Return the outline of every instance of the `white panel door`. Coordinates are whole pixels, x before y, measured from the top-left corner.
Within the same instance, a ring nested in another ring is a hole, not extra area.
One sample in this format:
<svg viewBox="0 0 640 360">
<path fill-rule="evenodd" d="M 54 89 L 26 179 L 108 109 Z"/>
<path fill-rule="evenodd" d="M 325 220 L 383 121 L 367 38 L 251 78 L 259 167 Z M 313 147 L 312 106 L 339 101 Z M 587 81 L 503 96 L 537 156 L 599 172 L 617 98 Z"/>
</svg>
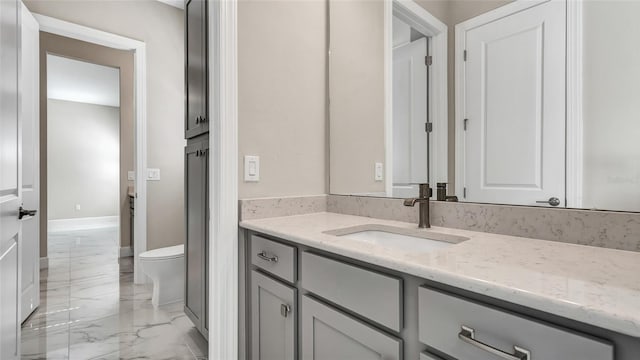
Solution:
<svg viewBox="0 0 640 360">
<path fill-rule="evenodd" d="M 39 304 L 39 180 L 39 24 L 23 3 L 21 9 L 21 76 L 20 80 L 22 141 L 22 205 L 25 209 L 36 210 L 36 215 L 23 218 L 22 225 L 21 259 L 22 263 L 21 286 L 21 323 L 36 309 Z"/>
<path fill-rule="evenodd" d="M 552 0 L 496 19 L 484 14 L 474 20 L 478 25 L 466 30 L 464 37 L 467 58 L 464 64 L 464 116 L 467 120 L 464 135 L 464 184 L 466 201 L 531 205 L 539 205 L 553 197 L 561 201 L 555 205 L 565 206 L 565 20 L 566 2 Z M 486 22 L 482 23 L 483 16 L 487 16 Z"/>
<path fill-rule="evenodd" d="M 19 106 L 18 75 L 19 41 L 20 32 L 19 23 L 19 2 L 15 0 L 1 0 L 0 5 L 0 164 L 0 360 L 11 360 L 19 358 L 20 330 L 20 299 L 20 247 L 21 225 L 18 219 L 21 200 L 21 177 L 20 130 L 18 112 Z"/>
<path fill-rule="evenodd" d="M 423 37 L 407 44 L 393 48 L 393 87 L 392 91 L 393 105 L 393 196 L 402 197 L 417 196 L 417 184 L 428 182 L 428 134 L 425 128 L 428 118 L 428 73 L 425 61 L 427 54 L 427 38 Z"/>
</svg>

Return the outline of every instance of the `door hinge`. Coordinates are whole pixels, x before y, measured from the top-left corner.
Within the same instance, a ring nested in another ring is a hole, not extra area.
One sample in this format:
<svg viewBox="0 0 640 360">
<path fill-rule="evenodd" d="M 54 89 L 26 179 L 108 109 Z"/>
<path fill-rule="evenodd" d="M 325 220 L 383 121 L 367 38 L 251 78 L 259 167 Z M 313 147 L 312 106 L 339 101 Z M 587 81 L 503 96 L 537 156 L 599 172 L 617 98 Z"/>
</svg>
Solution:
<svg viewBox="0 0 640 360">
<path fill-rule="evenodd" d="M 463 128 L 465 132 L 467 129 L 468 123 L 468 119 L 464 119 L 463 122 Z"/>
<path fill-rule="evenodd" d="M 463 50 L 463 61 L 467 61 L 467 50 Z"/>
<path fill-rule="evenodd" d="M 465 186 L 463 189 L 463 198 L 467 199 L 466 198 L 467 194 L 467 190 Z"/>
<path fill-rule="evenodd" d="M 425 65 L 427 66 L 431 66 L 433 62 L 433 59 L 431 55 L 427 55 L 429 56 L 425 56 Z"/>
<path fill-rule="evenodd" d="M 429 133 L 433 131 L 433 124 L 434 123 L 428 122 L 426 123 L 425 124 L 425 132 Z"/>
</svg>

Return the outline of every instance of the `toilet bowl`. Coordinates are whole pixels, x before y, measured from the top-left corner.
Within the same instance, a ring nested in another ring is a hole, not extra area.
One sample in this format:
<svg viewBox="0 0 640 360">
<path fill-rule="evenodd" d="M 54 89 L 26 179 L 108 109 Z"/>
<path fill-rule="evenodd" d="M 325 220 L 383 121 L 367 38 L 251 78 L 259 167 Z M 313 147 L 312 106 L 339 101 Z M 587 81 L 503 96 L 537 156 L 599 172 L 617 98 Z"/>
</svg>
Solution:
<svg viewBox="0 0 640 360">
<path fill-rule="evenodd" d="M 140 254 L 140 262 L 142 271 L 153 281 L 153 288 L 152 303 L 154 307 L 171 303 L 182 301 L 184 297 L 185 272 L 184 265 L 184 245 L 178 245 L 146 251 Z"/>
</svg>

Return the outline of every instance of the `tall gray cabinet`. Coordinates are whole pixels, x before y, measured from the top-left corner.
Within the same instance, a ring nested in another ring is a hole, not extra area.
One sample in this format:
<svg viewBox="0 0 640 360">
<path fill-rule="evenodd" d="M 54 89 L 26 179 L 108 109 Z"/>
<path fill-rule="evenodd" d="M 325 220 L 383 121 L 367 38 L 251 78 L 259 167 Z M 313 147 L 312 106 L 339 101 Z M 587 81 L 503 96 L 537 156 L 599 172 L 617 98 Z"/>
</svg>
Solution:
<svg viewBox="0 0 640 360">
<path fill-rule="evenodd" d="M 185 5 L 185 137 L 187 143 L 184 154 L 185 174 L 185 220 L 186 230 L 185 253 L 185 312 L 203 337 L 208 338 L 208 273 L 209 263 L 208 258 L 209 246 L 208 239 L 209 229 L 208 225 L 209 219 L 209 126 L 207 48 L 207 0 L 186 0 Z"/>
</svg>

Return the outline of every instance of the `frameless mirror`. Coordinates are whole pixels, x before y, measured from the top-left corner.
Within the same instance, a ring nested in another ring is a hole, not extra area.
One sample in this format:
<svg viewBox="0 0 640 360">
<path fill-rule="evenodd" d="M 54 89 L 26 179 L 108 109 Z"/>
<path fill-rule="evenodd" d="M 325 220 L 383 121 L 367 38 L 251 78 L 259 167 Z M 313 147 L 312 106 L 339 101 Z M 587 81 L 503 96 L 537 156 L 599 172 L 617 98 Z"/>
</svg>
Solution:
<svg viewBox="0 0 640 360">
<path fill-rule="evenodd" d="M 329 0 L 330 28 L 329 55 L 330 193 L 394 197 L 416 197 L 419 183 L 446 184 L 448 199 L 471 202 L 631 211 L 640 211 L 640 68 L 640 21 L 640 1 L 567 0 L 466 1 L 454 0 Z"/>
</svg>

